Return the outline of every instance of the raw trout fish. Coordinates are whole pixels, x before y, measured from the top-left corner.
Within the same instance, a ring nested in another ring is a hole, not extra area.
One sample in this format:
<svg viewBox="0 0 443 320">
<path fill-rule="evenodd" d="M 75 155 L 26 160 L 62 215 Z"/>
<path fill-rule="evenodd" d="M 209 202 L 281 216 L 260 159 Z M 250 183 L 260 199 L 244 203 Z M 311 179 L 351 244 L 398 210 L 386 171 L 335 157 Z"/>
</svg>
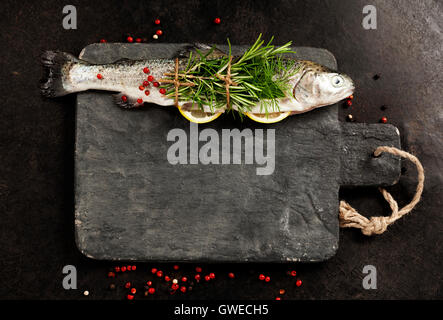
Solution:
<svg viewBox="0 0 443 320">
<path fill-rule="evenodd" d="M 120 107 L 127 108 L 138 107 L 145 103 L 152 103 L 164 106 L 174 105 L 174 98 L 165 94 L 165 90 L 157 80 L 165 78 L 165 74 L 173 74 L 175 69 L 175 59 L 122 60 L 109 64 L 91 64 L 67 53 L 56 51 L 46 51 L 42 56 L 42 63 L 48 73 L 41 86 L 42 94 L 48 97 L 56 97 L 89 90 L 98 90 L 115 92 L 114 97 L 116 102 Z M 298 70 L 287 80 L 289 87 L 293 89 L 283 98 L 278 99 L 278 108 L 279 113 L 297 114 L 306 112 L 316 108 L 333 104 L 350 96 L 354 90 L 354 84 L 349 76 L 342 74 L 310 61 L 292 59 L 293 61 L 292 67 Z M 263 115 L 266 111 L 258 103 L 250 108 L 249 113 Z M 189 59 L 181 53 L 179 61 L 180 70 L 186 68 Z M 214 108 L 205 104 L 202 111 L 209 113 L 214 113 Z M 217 108 L 215 112 L 220 113 L 226 111 L 227 107 Z M 188 102 L 188 109 L 200 107 Z M 231 106 L 234 110 L 238 110 L 234 102 Z"/>
</svg>

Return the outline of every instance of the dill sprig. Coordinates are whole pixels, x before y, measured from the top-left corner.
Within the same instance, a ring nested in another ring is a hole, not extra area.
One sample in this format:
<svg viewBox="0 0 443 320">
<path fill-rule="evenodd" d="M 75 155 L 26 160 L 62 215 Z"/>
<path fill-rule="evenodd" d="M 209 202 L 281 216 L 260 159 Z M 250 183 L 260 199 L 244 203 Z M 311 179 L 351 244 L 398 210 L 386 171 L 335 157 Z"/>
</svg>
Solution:
<svg viewBox="0 0 443 320">
<path fill-rule="evenodd" d="M 273 36 L 266 45 L 260 34 L 255 43 L 240 57 L 232 60 L 230 76 L 233 84 L 229 86 L 229 96 L 231 104 L 235 105 L 240 114 L 250 111 L 252 107 L 259 103 L 261 109 L 266 114 L 279 111 L 278 99 L 287 96 L 290 89 L 288 79 L 299 71 L 294 66 L 295 62 L 281 57 L 285 54 L 294 52 L 290 49 L 291 41 L 279 47 L 272 45 Z M 231 45 L 228 38 L 228 55 L 213 59 L 209 58 L 216 48 L 215 46 L 203 54 L 200 50 L 196 50 L 197 56 L 190 54 L 185 71 L 179 71 L 180 81 L 192 84 L 194 86 L 182 86 L 178 88 L 179 100 L 197 104 L 202 111 L 204 105 L 209 106 L 212 112 L 219 108 L 223 108 L 227 103 L 226 84 L 223 79 L 227 74 L 228 65 L 231 58 Z M 167 97 L 175 97 L 175 89 L 173 84 L 167 84 L 163 86 L 167 91 Z"/>
</svg>

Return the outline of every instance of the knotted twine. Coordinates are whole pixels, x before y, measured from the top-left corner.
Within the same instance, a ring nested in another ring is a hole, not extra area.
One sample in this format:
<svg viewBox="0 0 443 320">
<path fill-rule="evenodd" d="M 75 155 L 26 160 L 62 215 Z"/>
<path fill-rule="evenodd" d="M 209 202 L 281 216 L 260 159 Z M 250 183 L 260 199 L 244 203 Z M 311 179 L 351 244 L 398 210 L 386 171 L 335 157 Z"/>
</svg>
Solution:
<svg viewBox="0 0 443 320">
<path fill-rule="evenodd" d="M 392 224 L 403 216 L 411 211 L 420 200 L 424 184 L 424 170 L 419 160 L 413 155 L 407 152 L 398 149 L 394 147 L 382 146 L 375 149 L 374 156 L 378 157 L 381 153 L 386 152 L 408 159 L 416 165 L 418 174 L 418 182 L 414 196 L 411 202 L 399 210 L 397 202 L 394 199 L 389 192 L 382 188 L 379 189 L 385 199 L 389 204 L 392 211 L 391 215 L 386 217 L 384 216 L 372 217 L 369 219 L 360 214 L 345 201 L 340 201 L 339 214 L 339 219 L 340 227 L 345 228 L 352 227 L 361 229 L 362 233 L 368 236 L 376 234 L 381 234 L 386 231 L 388 226 Z"/>
<path fill-rule="evenodd" d="M 174 84 L 175 90 L 175 101 L 174 103 L 176 107 L 179 107 L 178 101 L 179 93 L 178 91 L 180 86 L 194 86 L 194 83 L 184 83 L 180 82 L 178 78 L 179 76 L 179 61 L 177 57 L 175 60 L 174 79 L 175 80 L 165 79 L 159 79 L 158 81 L 161 83 L 170 83 Z M 165 75 L 170 75 L 172 74 L 165 73 Z"/>
<path fill-rule="evenodd" d="M 174 80 L 166 79 L 159 79 L 158 81 L 161 83 L 169 83 L 174 84 L 175 90 L 175 101 L 174 103 L 176 107 L 179 107 L 178 101 L 179 93 L 179 86 L 194 86 L 194 83 L 186 82 L 184 83 L 179 81 L 179 76 L 186 77 L 184 78 L 189 78 L 210 79 L 206 77 L 201 77 L 179 73 L 179 61 L 177 57 L 175 60 L 175 66 L 174 73 L 165 73 L 164 76 L 174 76 Z M 221 75 L 217 73 L 215 76 L 219 79 L 225 82 L 226 96 L 228 109 L 230 105 L 230 94 L 229 89 L 230 85 L 238 85 L 231 80 L 231 71 L 232 55 L 228 62 L 227 68 L 227 72 L 226 76 Z"/>
<path fill-rule="evenodd" d="M 225 82 L 226 96 L 227 102 L 227 106 L 229 110 L 230 104 L 230 97 L 229 86 L 235 83 L 231 81 L 231 68 L 232 56 L 230 56 L 228 63 L 227 72 L 226 76 L 221 76 L 223 75 L 216 74 L 217 78 Z"/>
</svg>

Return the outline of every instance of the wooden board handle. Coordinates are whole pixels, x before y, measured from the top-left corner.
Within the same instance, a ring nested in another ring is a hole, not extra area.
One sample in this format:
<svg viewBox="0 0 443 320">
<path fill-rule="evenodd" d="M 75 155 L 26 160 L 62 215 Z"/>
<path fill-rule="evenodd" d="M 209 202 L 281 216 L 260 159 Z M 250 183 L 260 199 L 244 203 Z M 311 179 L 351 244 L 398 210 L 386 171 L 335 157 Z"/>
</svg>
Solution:
<svg viewBox="0 0 443 320">
<path fill-rule="evenodd" d="M 401 172 L 401 162 L 400 157 L 385 153 L 378 157 L 373 156 L 374 150 L 379 146 L 390 146 L 400 148 L 400 137 L 398 129 L 394 125 L 384 124 L 341 123 L 342 133 L 342 143 L 340 147 L 341 152 L 340 157 L 341 163 L 340 184 L 343 186 L 389 186 L 398 182 Z"/>
</svg>

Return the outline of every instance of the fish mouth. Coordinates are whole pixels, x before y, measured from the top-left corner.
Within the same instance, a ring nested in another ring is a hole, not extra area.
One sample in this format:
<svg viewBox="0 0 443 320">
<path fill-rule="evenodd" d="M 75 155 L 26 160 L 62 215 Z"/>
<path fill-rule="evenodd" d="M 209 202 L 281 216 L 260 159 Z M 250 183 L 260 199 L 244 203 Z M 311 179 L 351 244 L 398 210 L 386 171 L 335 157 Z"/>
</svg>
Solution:
<svg viewBox="0 0 443 320">
<path fill-rule="evenodd" d="M 347 92 L 346 90 L 346 94 L 344 98 L 343 99 L 347 98 L 353 94 L 355 90 L 355 86 L 352 86 Z"/>
</svg>

